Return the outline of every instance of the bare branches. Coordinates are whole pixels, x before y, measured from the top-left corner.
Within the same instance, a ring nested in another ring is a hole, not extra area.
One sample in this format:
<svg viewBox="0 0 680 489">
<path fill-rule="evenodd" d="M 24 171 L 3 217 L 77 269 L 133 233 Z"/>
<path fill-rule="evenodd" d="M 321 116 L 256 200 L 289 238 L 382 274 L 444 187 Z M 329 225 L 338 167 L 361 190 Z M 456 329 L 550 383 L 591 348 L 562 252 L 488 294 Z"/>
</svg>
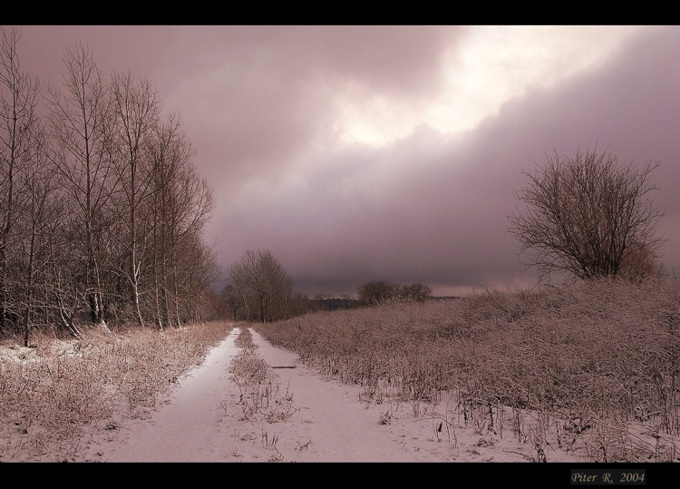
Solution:
<svg viewBox="0 0 680 489">
<path fill-rule="evenodd" d="M 21 282 L 27 267 L 23 255 L 19 252 L 28 236 L 30 226 L 26 226 L 24 221 L 35 218 L 31 214 L 31 197 L 32 189 L 29 184 L 39 171 L 44 149 L 43 135 L 36 111 L 40 94 L 40 85 L 20 70 L 17 48 L 20 35 L 15 29 L 7 30 L 0 26 L 0 186 L 2 190 L 0 200 L 0 332 L 5 330 L 10 320 L 16 325 L 20 307 L 17 300 L 21 295 Z M 23 320 L 24 336 L 27 342 L 27 323 Z M 20 269 L 22 277 L 15 276 Z M 23 266 L 17 266 L 20 261 Z"/>
<path fill-rule="evenodd" d="M 287 318 L 289 311 L 289 303 L 293 294 L 293 282 L 283 267 L 273 256 L 269 250 L 248 250 L 244 256 L 231 266 L 229 273 L 236 293 L 241 300 L 249 320 L 258 320 L 262 322 L 273 321 Z"/>
<path fill-rule="evenodd" d="M 214 204 L 210 187 L 193 166 L 194 149 L 181 130 L 177 115 L 162 122 L 160 101 L 148 81 L 136 79 L 130 74 L 114 74 L 108 81 L 102 76 L 91 53 L 82 44 L 65 50 L 63 84 L 49 89 L 48 99 L 40 99 L 39 84 L 20 71 L 17 53 L 18 31 L 0 26 L 0 189 L 0 307 L 0 334 L 22 334 L 27 344 L 29 328 L 52 328 L 79 336 L 77 327 L 85 321 L 107 328 L 110 321 L 143 323 L 152 317 L 158 326 L 215 318 L 216 293 L 210 288 L 219 270 L 212 250 L 201 241 L 204 226 L 210 218 Z M 42 101 L 47 104 L 44 117 L 39 109 Z"/>
<path fill-rule="evenodd" d="M 359 301 L 365 305 L 372 306 L 394 302 L 424 302 L 431 297 L 432 292 L 430 287 L 419 283 L 414 283 L 410 285 L 403 285 L 390 283 L 382 281 L 372 281 L 362 284 L 358 289 L 358 293 Z"/>
<path fill-rule="evenodd" d="M 129 257 L 121 272 L 126 275 L 131 289 L 131 299 L 134 304 L 137 322 L 142 326 L 144 322 L 140 302 L 140 273 L 147 240 L 146 230 L 141 228 L 140 221 L 144 201 L 151 195 L 153 177 L 153 158 L 145 158 L 143 151 L 148 146 L 147 139 L 152 139 L 154 129 L 159 125 L 160 107 L 155 93 L 145 79 L 136 84 L 130 74 L 121 75 L 113 75 L 111 86 L 112 105 L 115 116 L 112 138 L 115 143 L 111 145 L 112 159 L 125 198 L 116 206 L 122 210 L 120 218 L 126 225 L 127 242 L 125 246 Z"/>
<path fill-rule="evenodd" d="M 649 195 L 656 187 L 649 182 L 651 173 L 659 166 L 659 162 L 650 162 L 639 168 L 630 163 L 620 164 L 614 155 L 604 152 L 587 151 L 577 153 L 573 159 L 555 153 L 545 166 L 537 168 L 534 174 L 527 173 L 529 184 L 517 192 L 516 197 L 527 206 L 509 217 L 510 232 L 520 241 L 527 265 L 536 267 L 543 277 L 554 272 L 566 272 L 578 278 L 625 275 L 631 277 L 650 272 L 662 240 L 655 236 L 656 222 L 663 214 L 656 210 Z"/>
</svg>

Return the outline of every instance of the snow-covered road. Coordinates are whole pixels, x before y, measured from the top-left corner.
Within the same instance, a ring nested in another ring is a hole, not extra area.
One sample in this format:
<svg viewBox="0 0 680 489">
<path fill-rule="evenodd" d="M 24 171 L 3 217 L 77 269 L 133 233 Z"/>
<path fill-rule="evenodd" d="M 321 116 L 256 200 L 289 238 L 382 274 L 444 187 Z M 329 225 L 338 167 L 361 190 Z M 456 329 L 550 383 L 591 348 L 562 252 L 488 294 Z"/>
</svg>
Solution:
<svg viewBox="0 0 680 489">
<path fill-rule="evenodd" d="M 241 392 L 230 371 L 232 361 L 241 349 L 234 343 L 241 330 L 235 327 L 226 339 L 209 353 L 202 364 L 181 379 L 171 395 L 146 419 L 126 420 L 113 437 L 108 434 L 94 440 L 86 450 L 86 460 L 108 462 L 422 462 L 466 461 L 527 462 L 533 456 L 531 444 L 518 442 L 507 429 L 504 436 L 476 432 L 472 426 L 465 426 L 453 413 L 454 407 L 443 402 L 416 416 L 410 403 L 386 401 L 382 404 L 360 402 L 361 387 L 344 385 L 324 379 L 300 363 L 296 355 L 271 345 L 251 328 L 256 354 L 271 367 L 281 397 L 292 396 L 293 415 L 271 423 L 263 417 L 246 417 L 240 399 Z M 576 461 L 580 459 L 560 451 L 548 453 L 548 461 Z"/>
</svg>

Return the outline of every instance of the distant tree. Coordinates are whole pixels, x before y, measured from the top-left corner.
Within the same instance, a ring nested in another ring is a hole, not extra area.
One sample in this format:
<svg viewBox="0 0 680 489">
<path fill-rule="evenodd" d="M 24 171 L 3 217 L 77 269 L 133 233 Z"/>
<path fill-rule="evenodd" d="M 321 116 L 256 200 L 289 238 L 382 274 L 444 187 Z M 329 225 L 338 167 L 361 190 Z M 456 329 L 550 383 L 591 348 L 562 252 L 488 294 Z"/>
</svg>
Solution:
<svg viewBox="0 0 680 489">
<path fill-rule="evenodd" d="M 358 299 L 361 305 L 370 306 L 393 302 L 423 302 L 430 298 L 432 291 L 428 286 L 419 283 L 415 283 L 410 285 L 403 285 L 382 281 L 371 281 L 361 285 L 358 290 Z"/>
<path fill-rule="evenodd" d="M 401 300 L 409 302 L 424 302 L 430 298 L 432 294 L 431 288 L 425 285 L 418 283 L 400 287 L 400 296 Z"/>
<path fill-rule="evenodd" d="M 637 275 L 650 269 L 662 240 L 655 235 L 656 223 L 663 214 L 657 211 L 648 194 L 657 188 L 649 183 L 650 175 L 660 163 L 651 161 L 639 168 L 630 164 L 620 164 L 615 156 L 607 152 L 585 151 L 571 158 L 556 154 L 533 174 L 528 174 L 529 184 L 516 194 L 517 199 L 525 204 L 527 208 L 509 216 L 510 231 L 521 243 L 526 265 L 538 268 L 542 277 L 554 272 L 565 272 L 582 279 L 604 276 Z"/>
<path fill-rule="evenodd" d="M 307 295 L 298 293 L 294 293 L 291 297 L 288 308 L 290 317 L 302 316 L 307 313 L 317 310 L 317 302 L 310 299 Z"/>
<path fill-rule="evenodd" d="M 242 300 L 238 293 L 236 288 L 232 284 L 227 284 L 222 290 L 220 295 L 222 300 L 228 307 L 231 313 L 232 320 L 237 320 L 237 316 L 239 309 L 241 309 L 243 304 Z"/>
<path fill-rule="evenodd" d="M 290 307 L 293 294 L 293 281 L 288 275 L 281 263 L 277 261 L 269 250 L 249 250 L 245 255 L 231 266 L 229 272 L 232 283 L 236 289 L 243 303 L 248 321 L 269 322 L 287 318 L 290 314 Z"/>
<path fill-rule="evenodd" d="M 371 281 L 360 285 L 358 289 L 358 299 L 363 305 L 372 306 L 383 304 L 394 301 L 398 298 L 399 289 L 399 285 L 383 281 Z"/>
</svg>

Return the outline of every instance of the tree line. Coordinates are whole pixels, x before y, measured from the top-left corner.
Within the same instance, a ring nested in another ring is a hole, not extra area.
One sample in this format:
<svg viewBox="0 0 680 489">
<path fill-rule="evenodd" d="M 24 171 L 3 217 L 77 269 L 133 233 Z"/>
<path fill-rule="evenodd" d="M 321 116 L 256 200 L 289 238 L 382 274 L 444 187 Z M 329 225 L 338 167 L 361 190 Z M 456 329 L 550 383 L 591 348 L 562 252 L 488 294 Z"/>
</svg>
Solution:
<svg viewBox="0 0 680 489">
<path fill-rule="evenodd" d="M 79 325 L 90 323 L 107 329 L 112 324 L 132 323 L 162 327 L 204 319 L 214 314 L 216 298 L 210 287 L 218 271 L 212 251 L 202 240 L 202 229 L 211 216 L 214 205 L 210 187 L 197 173 L 193 163 L 194 150 L 182 130 L 178 114 L 163 116 L 161 103 L 150 82 L 126 72 L 103 76 L 88 49 L 80 45 L 65 50 L 62 86 L 43 89 L 39 80 L 22 71 L 18 54 L 19 30 L 0 26 L 0 289 L 0 334 L 22 334 L 27 345 L 30 331 L 54 326 L 79 338 Z"/>
<path fill-rule="evenodd" d="M 103 76 L 88 49 L 80 45 L 65 49 L 63 81 L 60 87 L 42 87 L 39 80 L 22 71 L 18 54 L 20 31 L 0 25 L 0 336 L 21 334 L 27 346 L 30 331 L 54 327 L 79 338 L 81 325 L 91 323 L 107 330 L 111 324 L 154 325 L 160 329 L 225 314 L 250 321 L 270 322 L 285 319 L 317 309 L 321 304 L 293 291 L 293 281 L 268 250 L 249 251 L 228 270 L 231 281 L 219 298 L 210 287 L 220 273 L 212 251 L 202 240 L 203 228 L 211 216 L 214 204 L 210 188 L 193 167 L 194 149 L 182 130 L 178 114 L 163 115 L 158 95 L 147 80 L 125 72 Z M 656 236 L 656 225 L 663 212 L 657 211 L 648 195 L 657 188 L 648 181 L 658 163 L 653 161 L 640 168 L 620 163 L 608 152 L 585 151 L 571 158 L 556 154 L 529 176 L 529 183 L 516 194 L 524 208 L 509 216 L 510 231 L 518 240 L 527 265 L 538 269 L 543 276 L 557 272 L 583 279 L 622 276 L 635 280 L 660 272 L 658 253 L 664 240 Z M 431 289 L 421 284 L 401 285 L 375 280 L 359 286 L 357 302 L 342 303 L 348 307 L 367 306 L 396 301 L 427 301 Z"/>
<path fill-rule="evenodd" d="M 663 213 L 658 211 L 648 194 L 657 188 L 650 181 L 650 174 L 660 163 L 652 161 L 637 169 L 632 163 L 620 164 L 612 153 L 592 151 L 580 152 L 572 158 L 557 154 L 533 174 L 529 174 L 529 183 L 517 192 L 516 198 L 527 207 L 508 216 L 511 232 L 522 244 L 522 253 L 529 257 L 528 265 L 539 270 L 542 279 L 554 272 L 578 279 L 606 277 L 639 281 L 648 276 L 666 273 L 658 263 L 659 249 L 665 240 L 656 235 L 656 224 Z M 222 291 L 221 297 L 233 320 L 273 322 L 323 309 L 367 307 L 398 302 L 424 302 L 432 298 L 432 289 L 420 283 L 406 285 L 377 280 L 361 284 L 357 289 L 358 299 L 336 299 L 332 304 L 320 297 L 314 300 L 293 292 L 293 281 L 269 250 L 250 250 L 229 269 L 231 281 Z"/>
<path fill-rule="evenodd" d="M 360 304 L 367 306 L 372 306 L 389 303 L 400 302 L 424 302 L 432 297 L 432 291 L 430 287 L 419 283 L 415 283 L 408 285 L 397 284 L 384 281 L 371 281 L 363 284 L 358 288 L 358 295 Z"/>
<path fill-rule="evenodd" d="M 352 299 L 348 297 L 331 299 L 318 294 L 313 300 L 305 295 L 294 292 L 294 282 L 283 266 L 268 249 L 249 250 L 229 268 L 230 283 L 224 286 L 220 294 L 222 302 L 227 306 L 228 314 L 232 319 L 253 322 L 275 322 L 321 310 L 331 310 L 373 306 L 381 304 L 397 302 L 424 302 L 431 297 L 432 292 L 429 286 L 418 283 L 403 285 L 382 281 L 370 281 L 358 286 L 358 299 Z"/>
</svg>

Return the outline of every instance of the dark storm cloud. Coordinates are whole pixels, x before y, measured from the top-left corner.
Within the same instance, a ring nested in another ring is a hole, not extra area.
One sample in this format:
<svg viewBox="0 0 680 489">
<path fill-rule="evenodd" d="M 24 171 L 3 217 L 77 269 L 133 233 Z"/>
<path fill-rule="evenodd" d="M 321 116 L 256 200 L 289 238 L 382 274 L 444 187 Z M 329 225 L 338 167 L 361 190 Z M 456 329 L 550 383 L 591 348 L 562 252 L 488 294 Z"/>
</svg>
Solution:
<svg viewBox="0 0 680 489">
<path fill-rule="evenodd" d="M 441 293 L 472 288 L 534 284 L 536 277 L 517 260 L 517 245 L 507 231 L 507 216 L 516 207 L 514 192 L 527 181 L 522 171 L 531 171 L 555 150 L 567 155 L 596 146 L 642 165 L 652 158 L 663 164 L 652 176 L 660 187 L 655 200 L 665 211 L 661 231 L 672 235 L 664 248 L 664 263 L 671 269 L 680 265 L 679 236 L 671 234 L 680 223 L 676 185 L 680 180 L 677 136 L 680 126 L 680 30 L 676 26 L 641 29 L 611 57 L 548 88 L 527 88 L 475 127 L 463 132 L 445 132 L 423 123 L 403 136 L 381 144 L 344 143 L 337 119 L 350 106 L 367 111 L 376 100 L 393 113 L 392 123 L 432 102 L 432 94 L 442 89 L 445 58 L 454 60 L 468 39 L 469 27 L 363 27 L 135 26 L 24 26 L 19 52 L 23 67 L 38 76 L 59 80 L 63 49 L 79 42 L 87 44 L 104 72 L 127 69 L 157 86 L 165 110 L 180 112 L 185 131 L 196 150 L 196 167 L 213 188 L 218 208 L 206 231 L 206 241 L 215 244 L 218 260 L 225 270 L 249 249 L 270 249 L 294 278 L 297 290 L 306 293 L 354 293 L 361 283 L 371 280 L 425 283 Z"/>
<path fill-rule="evenodd" d="M 351 292 L 362 282 L 375 279 L 471 287 L 501 286 L 534 277 L 525 271 L 516 256 L 517 246 L 507 231 L 507 216 L 517 205 L 513 193 L 528 181 L 522 171 L 531 171 L 555 150 L 567 156 L 584 149 L 607 149 L 623 160 L 643 164 L 652 159 L 663 163 L 652 176 L 661 189 L 654 194 L 659 208 L 667 210 L 659 231 L 671 235 L 663 250 L 665 263 L 671 270 L 680 263 L 678 236 L 672 234 L 678 223 L 678 203 L 675 182 L 679 182 L 677 135 L 680 109 L 680 30 L 672 28 L 647 33 L 631 41 L 619 56 L 604 65 L 577 76 L 550 90 L 535 90 L 506 104 L 498 113 L 471 132 L 453 137 L 422 128 L 407 138 L 381 149 L 358 148 L 336 155 L 339 161 L 309 172 L 306 180 L 292 191 L 278 197 L 264 191 L 248 234 L 227 238 L 234 249 L 262 246 L 273 248 L 303 285 L 306 279 L 317 286 L 332 279 Z M 224 229 L 231 227 L 227 218 Z"/>
</svg>

